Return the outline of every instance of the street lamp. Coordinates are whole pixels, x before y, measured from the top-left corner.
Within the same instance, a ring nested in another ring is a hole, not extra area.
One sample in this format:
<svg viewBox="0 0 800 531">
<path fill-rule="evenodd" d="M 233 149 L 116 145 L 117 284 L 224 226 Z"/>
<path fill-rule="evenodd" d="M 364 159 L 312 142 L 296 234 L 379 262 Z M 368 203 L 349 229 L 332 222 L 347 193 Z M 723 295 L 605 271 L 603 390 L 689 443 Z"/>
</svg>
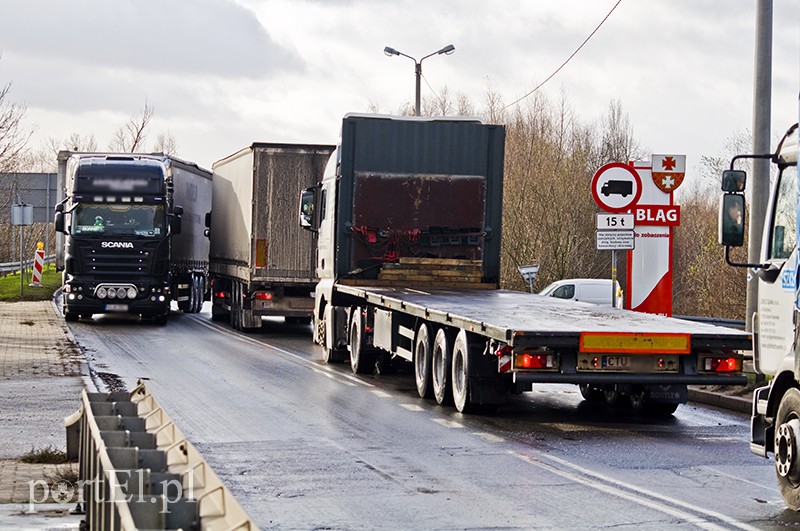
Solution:
<svg viewBox="0 0 800 531">
<path fill-rule="evenodd" d="M 393 48 L 388 46 L 384 48 L 384 54 L 390 57 L 393 56 L 402 56 L 411 59 L 415 62 L 416 89 L 415 98 L 415 110 L 416 116 L 420 116 L 421 110 L 420 97 L 421 65 L 422 61 L 427 58 L 436 55 L 442 55 L 440 54 L 451 55 L 455 50 L 454 44 L 448 44 L 448 45 L 435 52 L 427 55 L 418 60 Z"/>
</svg>

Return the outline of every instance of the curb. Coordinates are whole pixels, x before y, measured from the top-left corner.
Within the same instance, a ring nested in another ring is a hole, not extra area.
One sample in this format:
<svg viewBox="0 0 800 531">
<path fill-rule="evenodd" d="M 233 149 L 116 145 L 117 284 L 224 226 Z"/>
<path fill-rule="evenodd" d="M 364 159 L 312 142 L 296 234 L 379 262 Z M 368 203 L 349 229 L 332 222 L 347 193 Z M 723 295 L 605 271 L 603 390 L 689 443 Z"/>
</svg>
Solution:
<svg viewBox="0 0 800 531">
<path fill-rule="evenodd" d="M 747 398 L 732 396 L 694 389 L 688 389 L 688 401 L 712 406 L 738 412 L 752 414 L 752 401 Z"/>
</svg>

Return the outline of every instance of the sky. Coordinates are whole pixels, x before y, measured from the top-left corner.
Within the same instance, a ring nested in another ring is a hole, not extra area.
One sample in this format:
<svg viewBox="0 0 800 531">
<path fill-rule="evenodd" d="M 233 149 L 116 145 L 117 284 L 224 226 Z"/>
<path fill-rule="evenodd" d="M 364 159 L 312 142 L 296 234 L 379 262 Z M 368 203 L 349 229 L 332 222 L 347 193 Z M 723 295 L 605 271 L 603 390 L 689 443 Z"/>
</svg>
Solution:
<svg viewBox="0 0 800 531">
<path fill-rule="evenodd" d="M 409 58 L 383 55 L 387 45 L 417 59 L 453 43 L 456 53 L 429 57 L 422 62 L 422 98 L 434 98 L 446 88 L 450 95 L 466 95 L 477 109 L 484 107 L 487 91 L 494 90 L 508 105 L 551 75 L 576 49 L 616 4 L 616 0 L 75 0 L 0 0 L 0 85 L 12 83 L 8 100 L 28 106 L 24 124 L 35 129 L 31 147 L 43 146 L 48 138 L 63 139 L 73 133 L 95 136 L 99 149 L 106 149 L 114 131 L 149 102 L 155 112 L 149 139 L 168 132 L 177 140 L 179 157 L 206 166 L 254 142 L 336 143 L 344 114 L 376 110 L 391 114 L 414 101 L 414 64 Z M 564 97 L 577 118 L 585 123 L 600 123 L 613 100 L 619 101 L 644 152 L 687 154 L 687 181 L 699 170 L 701 156 L 729 156 L 730 138 L 749 132 L 752 122 L 756 0 L 622 0 L 593 38 L 558 74 L 538 90 L 554 103 Z M 800 85 L 800 4 L 795 0 L 774 0 L 772 110 L 773 147 L 785 129 L 797 120 Z"/>
</svg>

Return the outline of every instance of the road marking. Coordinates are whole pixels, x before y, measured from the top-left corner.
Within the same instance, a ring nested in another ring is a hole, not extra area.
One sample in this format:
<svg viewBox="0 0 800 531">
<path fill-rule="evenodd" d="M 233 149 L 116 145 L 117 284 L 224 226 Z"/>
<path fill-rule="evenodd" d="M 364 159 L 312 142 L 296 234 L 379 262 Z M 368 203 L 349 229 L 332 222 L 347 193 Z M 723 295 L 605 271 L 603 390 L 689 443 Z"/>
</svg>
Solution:
<svg viewBox="0 0 800 531">
<path fill-rule="evenodd" d="M 440 419 L 430 419 L 434 422 L 448 428 L 453 429 L 462 429 L 466 427 L 462 424 L 451 420 L 438 418 Z"/>
<path fill-rule="evenodd" d="M 414 404 L 407 404 L 401 403 L 400 406 L 410 411 L 416 412 L 420 412 L 425 411 L 425 409 L 418 405 Z"/>
<path fill-rule="evenodd" d="M 482 439 L 487 442 L 494 443 L 502 443 L 507 441 L 504 438 L 490 433 L 484 432 L 473 432 L 472 434 Z"/>
<path fill-rule="evenodd" d="M 341 383 L 349 386 L 354 385 L 358 385 L 369 388 L 375 388 L 374 385 L 359 379 L 351 375 L 334 370 L 286 350 L 257 340 L 243 335 L 221 324 L 210 323 L 203 319 L 198 314 L 189 316 L 198 323 L 219 333 L 222 333 L 234 339 L 276 352 L 285 359 L 303 365 L 320 374 L 324 374 Z"/>
<path fill-rule="evenodd" d="M 550 472 L 583 485 L 636 503 L 706 529 L 720 530 L 732 528 L 754 531 L 759 529 L 738 521 L 726 515 L 713 511 L 701 508 L 685 502 L 644 489 L 640 486 L 626 483 L 593 471 L 554 456 L 534 451 L 537 456 L 531 456 L 515 451 L 509 451 L 510 455 Z M 692 511 L 709 518 L 723 522 L 726 526 L 714 523 L 685 511 Z M 552 461 L 558 465 L 572 469 L 573 473 L 545 461 Z"/>
<path fill-rule="evenodd" d="M 739 482 L 747 483 L 770 491 L 775 492 L 777 485 L 772 485 L 768 486 L 745 479 L 738 476 L 731 475 L 713 467 L 708 466 L 699 467 L 710 471 L 716 474 L 730 478 L 735 480 Z"/>
<path fill-rule="evenodd" d="M 390 398 L 392 395 L 383 391 L 375 389 L 371 391 L 371 393 L 379 397 L 384 398 Z"/>
</svg>

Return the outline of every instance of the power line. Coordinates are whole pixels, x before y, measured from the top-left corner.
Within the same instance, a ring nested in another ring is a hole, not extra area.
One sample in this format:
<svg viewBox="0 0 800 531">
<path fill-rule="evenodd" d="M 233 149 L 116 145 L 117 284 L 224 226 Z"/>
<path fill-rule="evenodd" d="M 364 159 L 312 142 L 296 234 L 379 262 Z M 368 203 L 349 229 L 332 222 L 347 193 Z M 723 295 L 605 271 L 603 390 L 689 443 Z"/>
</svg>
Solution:
<svg viewBox="0 0 800 531">
<path fill-rule="evenodd" d="M 513 102 L 503 107 L 501 111 L 518 103 L 531 95 L 535 92 L 551 79 L 557 75 L 570 61 L 588 42 L 606 21 L 621 2 L 623 0 L 617 0 L 617 1 L 607 14 L 590 34 L 570 56 L 551 74 L 543 81 L 533 89 Z"/>
</svg>

